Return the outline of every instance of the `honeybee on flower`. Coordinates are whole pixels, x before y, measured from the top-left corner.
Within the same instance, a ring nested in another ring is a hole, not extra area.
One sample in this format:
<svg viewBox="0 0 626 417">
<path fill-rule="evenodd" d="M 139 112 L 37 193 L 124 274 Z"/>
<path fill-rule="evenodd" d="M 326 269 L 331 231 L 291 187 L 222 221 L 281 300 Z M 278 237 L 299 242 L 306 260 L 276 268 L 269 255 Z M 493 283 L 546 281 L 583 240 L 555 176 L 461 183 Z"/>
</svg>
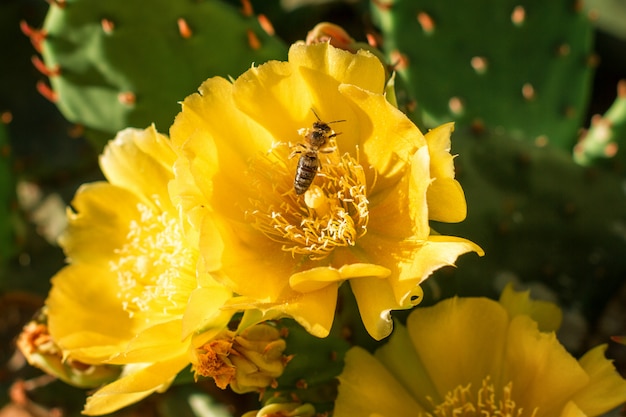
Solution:
<svg viewBox="0 0 626 417">
<path fill-rule="evenodd" d="M 408 117 L 385 99 L 385 70 L 378 57 L 364 50 L 349 53 L 326 42 L 314 44 L 296 43 L 290 47 L 288 62 L 271 61 L 248 70 L 233 82 L 217 76 L 204 82 L 197 93 L 186 98 L 169 134 L 178 155 L 170 191 L 199 235 L 199 247 L 208 272 L 237 295 L 227 303 L 237 308 L 260 312 L 260 318 L 293 317 L 313 335 L 326 337 L 333 322 L 339 285 L 347 281 L 355 295 L 364 325 L 374 339 L 382 339 L 392 331 L 391 310 L 409 308 L 421 301 L 421 284 L 435 269 L 454 263 L 459 254 L 483 251 L 469 240 L 431 233 L 429 221 L 458 222 L 466 216 L 466 204 L 462 189 L 454 178 L 453 157 L 449 152 L 453 124 L 444 125 L 423 135 Z M 324 120 L 341 121 L 341 136 Z M 276 143 L 300 143 L 294 150 Z M 190 181 L 199 192 L 188 192 Z M 321 153 L 325 163 L 318 164 Z"/>
</svg>

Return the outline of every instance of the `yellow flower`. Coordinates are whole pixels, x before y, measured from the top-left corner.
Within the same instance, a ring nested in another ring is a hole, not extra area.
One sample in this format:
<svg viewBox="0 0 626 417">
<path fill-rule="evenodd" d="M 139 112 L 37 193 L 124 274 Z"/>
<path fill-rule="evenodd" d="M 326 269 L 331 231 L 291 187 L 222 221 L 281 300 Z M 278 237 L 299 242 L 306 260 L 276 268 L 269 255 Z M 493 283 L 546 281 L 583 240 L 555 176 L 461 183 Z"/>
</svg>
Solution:
<svg viewBox="0 0 626 417">
<path fill-rule="evenodd" d="M 605 345 L 594 348 L 577 361 L 560 345 L 553 332 L 541 332 L 540 328 L 549 329 L 559 322 L 560 314 L 555 307 L 544 303 L 533 303 L 507 289 L 500 303 L 483 298 L 455 298 L 446 300 L 433 307 L 415 309 L 409 317 L 406 328 L 398 324 L 389 342 L 372 355 L 357 347 L 351 349 L 346 355 L 346 365 L 340 379 L 339 392 L 334 413 L 335 417 L 384 416 L 394 417 L 439 416 L 551 416 L 598 416 L 626 401 L 626 383 L 604 356 Z M 524 304 L 531 315 L 523 314 Z"/>
<path fill-rule="evenodd" d="M 200 233 L 200 249 L 207 269 L 240 296 L 232 301 L 240 308 L 257 308 L 265 313 L 264 318 L 291 315 L 313 335 L 327 336 L 335 313 L 338 286 L 349 279 L 365 325 L 371 335 L 379 340 L 391 333 L 390 309 L 408 309 L 421 300 L 420 283 L 436 269 L 453 263 L 460 254 L 481 249 L 468 240 L 430 233 L 429 220 L 460 221 L 465 217 L 466 207 L 462 189 L 455 179 L 450 150 L 451 123 L 424 134 L 401 112 L 385 99 L 384 67 L 370 52 L 350 53 L 323 43 L 314 45 L 294 44 L 289 50 L 289 62 L 270 62 L 250 69 L 233 82 L 218 77 L 207 80 L 196 93 L 186 98 L 170 132 L 173 144 L 185 156 L 176 162 L 176 181 L 170 190 Z M 198 187 L 190 190 L 190 181 Z"/>
<path fill-rule="evenodd" d="M 53 286 L 47 300 L 49 329 L 51 337 L 61 349 L 65 359 L 91 364 L 123 365 L 122 377 L 100 389 L 88 399 L 84 412 L 93 415 L 111 412 L 141 399 L 154 392 L 166 389 L 178 372 L 190 363 L 191 336 L 216 334 L 227 325 L 231 315 L 219 310 L 231 296 L 231 292 L 215 282 L 208 274 L 196 271 L 199 262 L 197 237 L 189 227 L 187 231 L 168 195 L 168 183 L 173 177 L 172 167 L 176 156 L 168 139 L 150 128 L 143 131 L 130 129 L 121 132 L 106 148 L 100 160 L 102 170 L 109 181 L 82 185 L 71 204 L 74 211 L 68 211 L 69 227 L 60 240 L 70 263 L 53 278 Z"/>
</svg>

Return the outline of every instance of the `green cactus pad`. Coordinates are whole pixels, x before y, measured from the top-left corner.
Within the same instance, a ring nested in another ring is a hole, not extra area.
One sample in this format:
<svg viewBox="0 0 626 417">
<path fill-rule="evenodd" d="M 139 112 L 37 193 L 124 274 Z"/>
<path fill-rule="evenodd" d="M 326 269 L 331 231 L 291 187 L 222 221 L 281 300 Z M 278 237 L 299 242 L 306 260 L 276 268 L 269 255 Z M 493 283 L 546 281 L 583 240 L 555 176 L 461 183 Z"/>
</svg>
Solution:
<svg viewBox="0 0 626 417">
<path fill-rule="evenodd" d="M 514 277 L 524 282 L 540 282 L 553 290 L 558 297 L 561 305 L 582 307 L 588 318 L 594 318 L 612 293 L 623 283 L 626 260 L 623 255 L 626 251 L 625 227 L 626 215 L 626 197 L 623 191 L 623 179 L 604 170 L 580 167 L 572 159 L 570 153 L 550 147 L 539 148 L 529 143 L 495 135 L 474 136 L 466 131 L 455 131 L 453 138 L 453 152 L 460 154 L 455 160 L 457 167 L 457 176 L 465 192 L 468 205 L 468 218 L 459 224 L 432 224 L 437 232 L 465 237 L 479 244 L 485 251 L 485 257 L 466 256 L 459 259 L 457 269 L 444 271 L 434 280 L 448 291 L 465 295 L 491 295 L 497 298 L 498 280 L 506 276 Z M 440 278 L 453 277 L 450 283 Z"/>
<path fill-rule="evenodd" d="M 50 81 L 58 107 L 67 119 L 93 129 L 111 134 L 128 126 L 145 127 L 154 122 L 160 130 L 166 132 L 179 108 L 177 103 L 196 90 L 203 80 L 212 76 L 236 77 L 253 64 L 286 56 L 286 47 L 281 41 L 265 32 L 255 17 L 243 15 L 241 11 L 219 1 L 184 1 L 153 0 L 148 3 L 140 0 L 67 0 L 58 5 L 52 3 L 43 28 L 46 37 L 42 44 L 42 53 L 46 67 L 51 72 Z"/>
<path fill-rule="evenodd" d="M 332 334 L 325 338 L 318 338 L 311 335 L 293 320 L 284 319 L 279 322 L 279 328 L 285 335 L 287 347 L 284 353 L 292 356 L 286 367 L 282 376 L 278 380 L 277 388 L 268 388 L 264 394 L 262 399 L 265 404 L 295 400 L 313 404 L 318 412 L 322 412 L 330 410 L 336 395 L 337 380 L 335 379 L 340 373 L 344 365 L 343 358 L 349 346 L 345 340 Z"/>
<path fill-rule="evenodd" d="M 596 163 L 606 162 L 606 160 L 615 157 L 622 162 L 626 162 L 626 118 L 626 80 L 621 80 L 618 85 L 618 92 L 617 97 L 612 105 L 603 116 L 598 115 L 593 118 L 591 126 L 574 149 L 574 160 L 580 164 L 587 166 Z"/>
<path fill-rule="evenodd" d="M 397 64 L 397 71 L 416 107 L 416 114 L 430 127 L 449 121 L 456 121 L 458 127 L 471 126 L 481 129 L 504 129 L 509 137 L 552 144 L 570 150 L 575 141 L 577 129 L 581 126 L 589 93 L 592 71 L 591 64 L 592 28 L 586 16 L 576 9 L 578 4 L 572 0 L 537 1 L 481 0 L 472 2 L 413 0 L 372 0 L 373 14 L 384 36 L 384 47 L 392 64 Z"/>
</svg>

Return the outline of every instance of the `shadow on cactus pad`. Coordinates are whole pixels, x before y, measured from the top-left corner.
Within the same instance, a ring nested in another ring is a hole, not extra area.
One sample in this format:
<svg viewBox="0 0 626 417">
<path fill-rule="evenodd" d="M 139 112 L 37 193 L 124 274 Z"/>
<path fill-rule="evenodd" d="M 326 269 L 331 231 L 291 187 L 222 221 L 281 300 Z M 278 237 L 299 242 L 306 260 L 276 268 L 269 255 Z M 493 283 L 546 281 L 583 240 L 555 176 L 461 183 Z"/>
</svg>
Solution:
<svg viewBox="0 0 626 417">
<path fill-rule="evenodd" d="M 623 282 L 626 269 L 626 200 L 621 177 L 597 168 L 585 168 L 576 164 L 568 153 L 552 147 L 540 148 L 528 143 L 497 135 L 486 133 L 478 137 L 464 130 L 458 130 L 453 137 L 453 153 L 457 154 L 457 176 L 465 191 L 468 205 L 468 218 L 460 224 L 434 224 L 433 228 L 443 233 L 464 236 L 481 245 L 486 252 L 483 258 L 467 257 L 458 261 L 458 269 L 443 272 L 443 279 L 452 277 L 454 292 L 464 295 L 498 295 L 496 282 L 503 274 L 527 282 L 540 282 L 552 289 L 563 306 L 580 308 L 587 318 L 592 320 L 600 314 L 600 309 Z"/>
</svg>

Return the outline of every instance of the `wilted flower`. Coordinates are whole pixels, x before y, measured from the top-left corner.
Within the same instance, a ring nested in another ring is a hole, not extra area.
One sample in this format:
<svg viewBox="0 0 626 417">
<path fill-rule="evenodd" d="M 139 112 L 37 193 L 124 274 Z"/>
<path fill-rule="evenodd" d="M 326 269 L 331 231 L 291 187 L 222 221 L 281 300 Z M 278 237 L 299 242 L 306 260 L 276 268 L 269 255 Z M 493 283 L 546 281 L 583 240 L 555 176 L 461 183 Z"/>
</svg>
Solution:
<svg viewBox="0 0 626 417">
<path fill-rule="evenodd" d="M 454 175 L 450 145 L 451 123 L 424 134 L 400 111 L 386 100 L 384 68 L 378 58 L 366 51 L 351 53 L 323 43 L 314 45 L 294 44 L 290 49 L 288 62 L 273 61 L 250 69 L 233 82 L 218 77 L 207 80 L 196 94 L 187 97 L 169 135 L 183 157 L 176 162 L 176 181 L 170 190 L 200 233 L 200 248 L 207 270 L 239 296 L 232 301 L 237 307 L 263 310 L 265 318 L 290 315 L 315 336 L 327 336 L 334 317 L 338 286 L 348 279 L 356 297 L 363 322 L 371 335 L 379 340 L 390 333 L 392 326 L 389 310 L 410 308 L 421 300 L 420 283 L 441 266 L 453 264 L 461 253 L 483 251 L 467 239 L 432 234 L 428 220 L 461 221 L 466 215 L 464 194 Z"/>
<path fill-rule="evenodd" d="M 130 129 L 121 132 L 106 148 L 100 160 L 102 169 L 108 181 L 83 185 L 77 193 L 68 214 L 70 225 L 60 241 L 70 263 L 53 278 L 53 286 L 46 302 L 50 335 L 62 351 L 64 359 L 90 364 L 108 364 L 123 365 L 122 377 L 100 389 L 88 399 L 84 412 L 88 414 L 104 414 L 140 400 L 153 392 L 166 389 L 178 372 L 190 364 L 191 339 L 198 334 L 205 338 L 218 333 L 228 324 L 231 314 L 220 309 L 231 296 L 231 292 L 218 284 L 197 265 L 202 263 L 198 256 L 197 237 L 191 229 L 187 230 L 168 194 L 168 183 L 173 178 L 172 167 L 176 156 L 168 140 L 150 128 L 143 131 Z"/>
<path fill-rule="evenodd" d="M 606 412 L 626 401 L 626 382 L 604 356 L 605 346 L 594 347 L 577 362 L 559 343 L 552 331 L 561 319 L 556 306 L 543 302 L 529 302 L 526 294 L 515 294 L 508 288 L 499 303 L 483 298 L 455 298 L 446 300 L 433 307 L 415 309 L 409 316 L 406 327 L 398 325 L 388 344 L 379 349 L 374 356 L 359 347 L 351 348 L 346 357 L 346 366 L 341 376 L 334 417 L 382 416 L 396 417 L 435 416 L 596 416 Z"/>
<path fill-rule="evenodd" d="M 240 334 L 227 330 L 196 349 L 192 363 L 196 375 L 211 377 L 215 380 L 217 386 L 223 389 L 230 385 L 234 392 L 241 393 L 256 391 L 274 385 L 277 378 L 281 375 L 288 360 L 283 354 L 286 344 L 276 327 L 263 323 L 246 328 Z"/>
<path fill-rule="evenodd" d="M 115 380 L 121 373 L 121 366 L 103 364 L 99 365 L 90 365 L 68 358 L 64 358 L 61 350 L 49 334 L 45 311 L 40 313 L 39 317 L 25 325 L 17 340 L 16 345 L 30 364 L 37 367 L 71 385 L 84 388 L 94 388 Z"/>
</svg>

